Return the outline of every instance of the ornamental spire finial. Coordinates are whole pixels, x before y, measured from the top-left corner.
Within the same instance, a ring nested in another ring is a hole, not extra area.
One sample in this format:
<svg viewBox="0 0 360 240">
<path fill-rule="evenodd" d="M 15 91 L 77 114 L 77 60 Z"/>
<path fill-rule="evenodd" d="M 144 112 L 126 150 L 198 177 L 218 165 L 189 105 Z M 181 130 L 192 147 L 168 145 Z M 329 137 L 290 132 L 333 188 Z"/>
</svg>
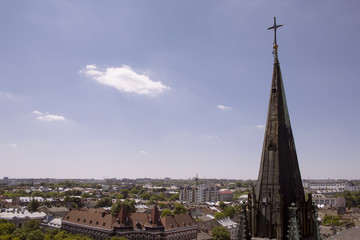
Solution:
<svg viewBox="0 0 360 240">
<path fill-rule="evenodd" d="M 268 28 L 268 30 L 273 29 L 274 29 L 274 43 L 273 47 L 274 49 L 274 53 L 278 52 L 277 51 L 277 47 L 278 47 L 277 43 L 276 32 L 277 28 L 284 26 L 282 24 L 278 25 L 276 23 L 276 17 L 274 17 L 274 24 L 273 26 Z"/>
</svg>

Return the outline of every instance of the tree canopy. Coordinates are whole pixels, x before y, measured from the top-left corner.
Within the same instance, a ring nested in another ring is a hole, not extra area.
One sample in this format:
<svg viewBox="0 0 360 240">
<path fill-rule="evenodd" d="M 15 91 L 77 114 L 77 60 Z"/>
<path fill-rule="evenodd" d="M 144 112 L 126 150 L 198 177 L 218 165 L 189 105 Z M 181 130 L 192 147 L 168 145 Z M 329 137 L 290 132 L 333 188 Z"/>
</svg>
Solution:
<svg viewBox="0 0 360 240">
<path fill-rule="evenodd" d="M 186 207 L 179 203 L 178 203 L 174 205 L 176 206 L 175 207 L 173 213 L 174 215 L 181 214 L 185 214 L 189 211 L 188 210 Z"/>
<path fill-rule="evenodd" d="M 212 239 L 215 240 L 230 240 L 231 235 L 229 231 L 225 227 L 221 226 L 213 228 L 212 233 Z"/>
</svg>

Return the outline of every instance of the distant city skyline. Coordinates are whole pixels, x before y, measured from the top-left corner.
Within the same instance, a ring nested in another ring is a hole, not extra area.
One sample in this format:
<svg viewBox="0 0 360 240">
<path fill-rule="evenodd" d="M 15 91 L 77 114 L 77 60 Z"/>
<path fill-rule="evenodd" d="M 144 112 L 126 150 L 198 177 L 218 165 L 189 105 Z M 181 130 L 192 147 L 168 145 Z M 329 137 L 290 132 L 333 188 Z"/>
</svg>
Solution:
<svg viewBox="0 0 360 240">
<path fill-rule="evenodd" d="M 302 179 L 359 179 L 360 164 L 357 149 L 360 145 L 359 78 L 360 34 L 358 30 L 360 19 L 360 2 L 353 0 L 340 2 L 331 0 L 297 2 L 279 1 L 152 1 L 110 1 L 106 3 L 95 1 L 24 1 L 1 1 L 0 6 L 0 107 L 2 114 L 0 121 L 0 177 L 21 178 L 160 178 L 186 179 L 195 177 L 198 172 L 200 178 L 257 179 L 263 141 L 270 90 L 273 61 L 272 49 L 273 32 L 266 29 L 273 25 L 273 17 L 277 16 L 277 24 L 284 24 L 277 32 L 281 69 Z"/>
</svg>

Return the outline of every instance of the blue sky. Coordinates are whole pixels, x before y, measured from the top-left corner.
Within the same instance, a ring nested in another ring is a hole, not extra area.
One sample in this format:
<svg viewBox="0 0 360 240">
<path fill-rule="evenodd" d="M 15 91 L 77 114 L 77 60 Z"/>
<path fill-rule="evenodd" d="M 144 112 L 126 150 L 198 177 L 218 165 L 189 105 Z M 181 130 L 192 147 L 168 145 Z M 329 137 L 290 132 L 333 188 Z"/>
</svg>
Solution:
<svg viewBox="0 0 360 240">
<path fill-rule="evenodd" d="M 359 178 L 360 116 L 359 108 L 360 66 L 360 3 L 356 1 L 284 1 L 259 0 L 245 1 L 184 0 L 166 1 L 94 1 L 88 0 L 66 1 L 0 1 L 0 115 L 0 177 L 120 178 L 155 177 L 190 178 L 198 173 L 200 178 L 217 178 L 256 179 L 258 173 L 269 99 L 273 60 L 272 52 L 273 32 L 265 30 L 272 25 L 274 15 L 283 27 L 278 30 L 279 56 L 290 115 L 301 170 L 302 178 Z"/>
</svg>

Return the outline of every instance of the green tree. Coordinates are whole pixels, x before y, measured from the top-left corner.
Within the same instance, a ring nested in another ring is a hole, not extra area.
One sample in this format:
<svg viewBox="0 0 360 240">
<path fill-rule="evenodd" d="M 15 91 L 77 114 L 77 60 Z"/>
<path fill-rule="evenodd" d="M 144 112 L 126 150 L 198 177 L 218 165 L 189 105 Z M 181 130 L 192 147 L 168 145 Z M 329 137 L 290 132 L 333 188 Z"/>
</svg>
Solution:
<svg viewBox="0 0 360 240">
<path fill-rule="evenodd" d="M 120 192 L 124 197 L 122 198 L 126 199 L 128 197 L 129 191 L 128 189 L 121 189 Z"/>
<path fill-rule="evenodd" d="M 335 216 L 325 215 L 323 219 L 322 220 L 323 225 L 333 225 L 337 226 L 341 225 L 341 221 L 340 223 L 341 217 L 339 216 Z"/>
<path fill-rule="evenodd" d="M 225 209 L 226 205 L 223 201 L 221 201 L 219 202 L 219 206 L 223 211 Z"/>
<path fill-rule="evenodd" d="M 188 211 L 186 207 L 179 203 L 175 204 L 175 207 L 173 213 L 175 215 L 182 214 L 186 214 Z"/>
<path fill-rule="evenodd" d="M 44 240 L 44 233 L 39 229 L 37 229 L 37 230 L 29 232 L 26 237 L 26 240 Z"/>
<path fill-rule="evenodd" d="M 126 208 L 129 213 L 135 213 L 136 211 L 135 202 L 136 201 L 132 200 L 125 199 L 125 201 L 118 201 L 114 204 L 112 205 L 111 212 L 114 216 L 118 215 L 120 211 L 122 205 L 125 205 Z"/>
<path fill-rule="evenodd" d="M 125 196 L 122 194 L 116 194 L 115 197 L 117 199 L 125 199 Z"/>
<path fill-rule="evenodd" d="M 223 219 L 227 217 L 225 213 L 223 212 L 216 212 L 214 215 L 215 219 L 216 219 L 218 220 Z"/>
<path fill-rule="evenodd" d="M 104 207 L 110 207 L 112 204 L 112 199 L 108 197 L 104 197 L 106 198 L 103 198 L 97 201 L 95 205 L 95 208 Z"/>
<path fill-rule="evenodd" d="M 175 201 L 179 200 L 179 198 L 180 194 L 178 193 L 176 194 L 175 194 L 171 196 L 170 195 L 169 201 Z"/>
<path fill-rule="evenodd" d="M 20 189 L 13 192 L 13 194 L 14 197 L 20 197 L 29 196 L 28 192 L 24 191 L 26 190 Z"/>
<path fill-rule="evenodd" d="M 164 203 L 159 203 L 158 206 L 162 209 L 166 208 L 166 204 Z"/>
<path fill-rule="evenodd" d="M 0 219 L 0 235 L 4 235 L 11 234 L 13 233 L 15 229 L 15 225 L 14 223 L 10 223 L 10 222 L 4 219 Z"/>
<path fill-rule="evenodd" d="M 230 240 L 231 235 L 229 231 L 224 227 L 222 226 L 217 227 L 213 228 L 212 233 L 212 239 L 215 240 Z"/>
<path fill-rule="evenodd" d="M 31 193 L 30 196 L 33 197 L 44 197 L 44 193 L 40 191 L 35 191 Z"/>
<path fill-rule="evenodd" d="M 92 196 L 91 193 L 86 192 L 80 195 L 81 197 L 82 198 L 86 198 L 84 199 L 89 198 Z"/>
<path fill-rule="evenodd" d="M 132 194 L 138 194 L 139 192 L 140 191 L 136 188 L 134 188 L 130 190 L 129 193 Z"/>
<path fill-rule="evenodd" d="M 227 206 L 229 207 L 226 207 L 224 211 L 226 216 L 231 217 L 229 218 L 233 218 L 236 212 L 236 211 L 235 207 L 231 206 Z"/>
<path fill-rule="evenodd" d="M 144 200 L 149 200 L 151 197 L 152 196 L 148 193 L 144 193 L 140 195 L 140 198 Z"/>
<path fill-rule="evenodd" d="M 39 203 L 36 199 L 32 199 L 29 203 L 28 206 L 28 210 L 31 212 L 36 212 L 37 210 L 40 205 Z"/>
<path fill-rule="evenodd" d="M 164 209 L 161 213 L 161 217 L 167 216 L 172 214 L 172 211 L 169 209 Z"/>
<path fill-rule="evenodd" d="M 66 196 L 64 199 L 64 201 L 66 204 L 68 208 L 79 208 L 83 206 L 82 199 L 78 197 L 74 197 Z"/>
</svg>

